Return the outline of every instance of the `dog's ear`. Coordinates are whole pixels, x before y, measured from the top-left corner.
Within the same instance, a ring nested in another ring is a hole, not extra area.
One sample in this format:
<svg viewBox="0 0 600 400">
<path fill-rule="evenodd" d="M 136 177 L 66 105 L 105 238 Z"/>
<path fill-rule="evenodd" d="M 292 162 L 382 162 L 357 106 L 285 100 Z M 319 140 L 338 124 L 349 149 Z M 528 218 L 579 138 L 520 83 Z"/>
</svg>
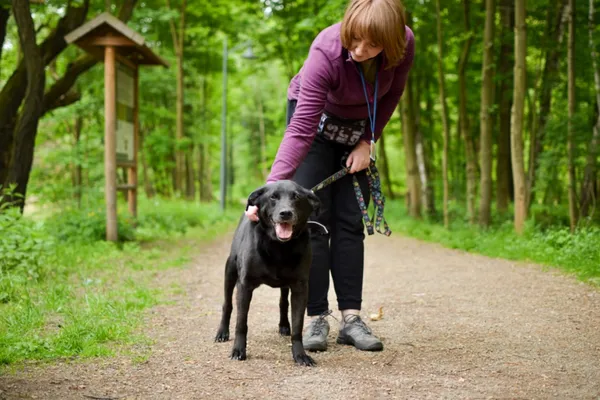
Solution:
<svg viewBox="0 0 600 400">
<path fill-rule="evenodd" d="M 246 210 L 247 210 L 249 206 L 258 206 L 260 209 L 261 202 L 260 197 L 265 193 L 267 189 L 267 185 L 265 185 L 261 187 L 252 192 L 249 196 L 247 200 Z"/>
<path fill-rule="evenodd" d="M 320 200 L 312 190 L 306 190 L 307 196 L 307 198 L 312 208 L 315 215 L 319 215 L 320 209 L 321 204 Z"/>
</svg>

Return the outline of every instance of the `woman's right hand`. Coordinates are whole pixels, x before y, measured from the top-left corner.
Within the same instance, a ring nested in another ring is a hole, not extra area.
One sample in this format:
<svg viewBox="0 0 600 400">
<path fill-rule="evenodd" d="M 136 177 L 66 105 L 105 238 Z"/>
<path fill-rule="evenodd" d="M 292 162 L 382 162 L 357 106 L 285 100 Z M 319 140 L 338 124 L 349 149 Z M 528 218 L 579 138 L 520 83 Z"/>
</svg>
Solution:
<svg viewBox="0 0 600 400">
<path fill-rule="evenodd" d="M 258 207 L 256 206 L 248 206 L 246 211 L 245 212 L 245 213 L 247 217 L 250 221 L 256 222 L 259 220 L 258 213 Z"/>
</svg>

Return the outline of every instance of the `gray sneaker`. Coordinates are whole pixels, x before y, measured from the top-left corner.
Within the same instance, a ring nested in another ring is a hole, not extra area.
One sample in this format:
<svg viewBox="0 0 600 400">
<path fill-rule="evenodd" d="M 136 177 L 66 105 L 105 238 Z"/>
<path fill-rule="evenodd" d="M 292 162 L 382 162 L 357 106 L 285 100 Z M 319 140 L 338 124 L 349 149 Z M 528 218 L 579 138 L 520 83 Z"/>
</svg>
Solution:
<svg viewBox="0 0 600 400">
<path fill-rule="evenodd" d="M 322 314 L 318 317 L 312 319 L 305 332 L 303 335 L 303 346 L 306 351 L 327 351 L 327 339 L 330 329 L 329 322 L 325 319 L 331 313 L 330 311 Z"/>
<path fill-rule="evenodd" d="M 352 315 L 345 318 L 345 324 L 344 328 L 340 330 L 337 340 L 338 344 L 354 345 L 358 350 L 375 351 L 379 351 L 383 350 L 383 344 L 372 332 L 362 320 L 359 315 Z"/>
</svg>

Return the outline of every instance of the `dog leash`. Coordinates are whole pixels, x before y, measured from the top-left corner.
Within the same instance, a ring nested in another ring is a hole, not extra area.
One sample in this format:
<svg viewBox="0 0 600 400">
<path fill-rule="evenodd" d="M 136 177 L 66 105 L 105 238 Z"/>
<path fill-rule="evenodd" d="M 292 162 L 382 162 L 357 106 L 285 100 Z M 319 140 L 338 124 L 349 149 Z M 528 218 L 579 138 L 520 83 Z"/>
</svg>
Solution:
<svg viewBox="0 0 600 400">
<path fill-rule="evenodd" d="M 375 231 L 386 236 L 391 236 L 391 231 L 383 215 L 384 211 L 385 199 L 381 189 L 381 182 L 379 172 L 372 158 L 366 172 L 368 183 L 374 205 Z M 358 202 L 367 231 L 369 235 L 374 235 L 374 228 L 372 220 L 369 216 L 367 206 L 357 178 L 353 174 L 353 185 L 356 198 Z M 350 171 L 350 167 L 344 167 L 312 188 L 312 192 L 318 191 L 347 175 Z M 383 232 L 381 229 L 381 224 L 383 224 Z"/>
<path fill-rule="evenodd" d="M 375 77 L 373 101 L 372 109 L 370 100 L 368 95 L 362 66 L 358 63 L 358 68 L 368 111 L 371 132 L 370 153 L 370 164 L 366 171 L 368 183 L 374 205 L 375 230 L 379 233 L 387 236 L 391 236 L 391 231 L 383 215 L 384 211 L 385 198 L 382 192 L 380 176 L 377 168 L 375 164 L 376 158 L 374 152 L 377 108 L 378 90 L 378 73 Z M 373 224 L 368 212 L 367 206 L 356 175 L 353 175 L 353 185 L 356 198 L 358 202 L 367 231 L 370 236 L 374 234 Z M 310 189 L 314 192 L 322 189 L 343 177 L 349 173 L 350 167 L 344 167 L 348 154 L 347 152 L 342 159 L 343 168 Z M 384 229 L 382 233 L 381 229 L 382 222 Z M 377 63 L 378 68 L 380 63 Z"/>
</svg>

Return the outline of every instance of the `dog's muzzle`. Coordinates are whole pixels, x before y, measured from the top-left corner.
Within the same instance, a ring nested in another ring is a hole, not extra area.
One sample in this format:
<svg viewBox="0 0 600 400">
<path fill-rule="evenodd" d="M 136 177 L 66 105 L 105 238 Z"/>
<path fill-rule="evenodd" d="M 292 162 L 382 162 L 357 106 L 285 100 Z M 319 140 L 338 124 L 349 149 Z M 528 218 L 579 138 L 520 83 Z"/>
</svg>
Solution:
<svg viewBox="0 0 600 400">
<path fill-rule="evenodd" d="M 290 240 L 293 236 L 296 219 L 294 213 L 288 210 L 282 210 L 273 221 L 274 226 L 276 235 L 278 240 L 284 242 Z"/>
</svg>

